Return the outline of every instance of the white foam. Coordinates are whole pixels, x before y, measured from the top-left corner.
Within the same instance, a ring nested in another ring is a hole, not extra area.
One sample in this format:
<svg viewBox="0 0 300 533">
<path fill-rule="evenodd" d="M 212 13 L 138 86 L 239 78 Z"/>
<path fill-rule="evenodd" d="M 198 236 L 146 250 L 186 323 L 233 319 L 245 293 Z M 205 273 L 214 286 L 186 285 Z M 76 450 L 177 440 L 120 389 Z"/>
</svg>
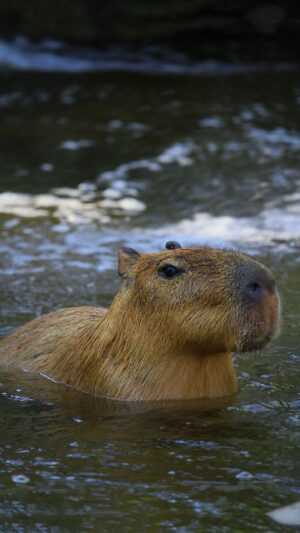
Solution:
<svg viewBox="0 0 300 533">
<path fill-rule="evenodd" d="M 199 124 L 201 127 L 212 128 L 220 128 L 224 127 L 224 122 L 221 118 L 212 116 L 210 117 L 205 117 L 199 120 Z"/>
<path fill-rule="evenodd" d="M 196 242 L 204 239 L 208 241 L 220 244 L 225 243 L 246 243 L 261 246 L 267 245 L 281 241 L 287 244 L 300 238 L 300 206 L 293 205 L 283 208 L 264 209 L 257 217 L 246 217 L 214 216 L 207 213 L 199 213 L 190 219 L 185 219 L 176 224 L 168 225 L 156 230 L 156 234 L 163 237 L 168 235 L 181 236 L 188 242 Z"/>
<path fill-rule="evenodd" d="M 192 165 L 193 161 L 191 157 L 192 153 L 196 150 L 196 146 L 190 141 L 182 141 L 169 146 L 161 153 L 157 156 L 152 158 L 133 161 L 119 165 L 114 169 L 103 172 L 97 177 L 97 181 L 100 183 L 104 181 L 111 182 L 111 188 L 118 190 L 125 190 L 129 186 L 125 180 L 126 178 L 130 177 L 130 172 L 137 170 L 146 170 L 152 172 L 158 172 L 162 170 L 163 165 L 176 164 L 180 166 Z M 122 187 L 119 186 L 122 182 Z"/>
<path fill-rule="evenodd" d="M 56 195 L 65 197 L 78 198 L 80 195 L 79 188 L 63 187 L 53 188 L 53 193 Z"/>
<path fill-rule="evenodd" d="M 273 511 L 269 512 L 268 515 L 270 517 L 275 521 L 282 524 L 289 526 L 300 526 L 300 500 L 290 505 L 278 508 Z"/>
<path fill-rule="evenodd" d="M 172 238 L 181 239 L 187 244 L 203 242 L 219 245 L 235 245 L 239 244 L 263 246 L 268 245 L 277 246 L 281 243 L 288 247 L 300 238 L 300 215 L 299 192 L 281 198 L 286 201 L 283 207 L 267 207 L 256 216 L 250 217 L 236 217 L 227 215 L 215 216 L 206 212 L 196 213 L 193 217 L 183 219 L 173 224 L 164 224 L 157 228 L 153 227 L 132 228 L 127 236 L 129 240 L 153 242 Z M 14 226 L 19 218 L 56 218 L 62 223 L 76 224 L 81 223 L 88 224 L 96 222 L 103 224 L 111 223 L 112 212 L 117 211 L 124 215 L 135 215 L 142 212 L 146 207 L 144 203 L 136 198 L 116 195 L 113 190 L 104 198 L 89 202 L 83 201 L 80 196 L 70 194 L 66 197 L 58 196 L 52 193 L 32 195 L 7 192 L 0 194 L 0 213 L 13 216 Z M 120 238 L 119 230 L 116 238 Z"/>
<path fill-rule="evenodd" d="M 5 214 L 10 214 L 22 218 L 37 218 L 54 216 L 60 220 L 72 223 L 85 223 L 96 222 L 107 223 L 111 220 L 108 210 L 112 209 L 133 214 L 139 213 L 145 209 L 145 204 L 137 199 L 128 197 L 113 199 L 97 200 L 89 202 L 85 201 L 86 197 L 82 199 L 78 196 L 69 193 L 67 197 L 58 196 L 51 193 L 33 195 L 7 192 L 0 194 L 0 213 Z"/>
<path fill-rule="evenodd" d="M 280 248 L 285 250 L 294 249 L 293 243 L 300 238 L 300 208 L 294 206 L 295 212 L 291 212 L 287 209 L 266 209 L 257 216 L 253 217 L 214 216 L 208 213 L 199 213 L 189 219 L 185 219 L 173 224 L 165 224 L 158 228 L 150 227 L 134 227 L 124 233 L 107 228 L 109 243 L 117 242 L 121 240 L 130 246 L 136 246 L 142 250 L 158 250 L 164 242 L 171 239 L 178 240 L 185 246 L 203 244 L 221 247 L 228 247 L 250 249 L 255 252 L 266 246 L 270 246 L 274 249 Z M 105 242 L 105 234 L 102 232 L 98 247 Z M 97 239 L 97 233 L 93 238 L 93 247 Z"/>
<path fill-rule="evenodd" d="M 199 62 L 191 60 L 185 55 L 166 48 L 146 47 L 140 50 L 134 51 L 113 47 L 109 49 L 103 50 L 67 46 L 60 42 L 45 40 L 38 43 L 32 43 L 24 37 L 18 37 L 13 40 L 0 40 L 0 65 L 21 70 L 32 70 L 48 72 L 77 72 L 100 71 L 124 71 L 169 74 L 183 74 L 204 75 L 211 74 L 224 76 L 239 73 L 259 72 L 269 70 L 281 71 L 298 69 L 298 64 L 285 62 L 274 64 L 262 63 L 258 64 L 248 63 L 229 63 L 211 60 Z M 64 103 L 72 103 L 72 95 L 64 97 Z"/>
<path fill-rule="evenodd" d="M 78 150 L 82 148 L 88 148 L 94 145 L 95 141 L 88 139 L 82 139 L 80 140 L 67 140 L 62 143 L 60 147 L 63 149 L 67 150 L 74 151 Z"/>
<path fill-rule="evenodd" d="M 249 136 L 260 142 L 267 143 L 274 145 L 283 144 L 298 150 L 300 147 L 300 137 L 298 133 L 288 131 L 284 128 L 276 128 L 272 130 L 268 131 L 267 130 L 253 127 L 250 127 L 248 130 Z"/>
<path fill-rule="evenodd" d="M 114 180 L 127 177 L 131 170 L 143 169 L 148 170 L 152 172 L 157 172 L 161 170 L 161 166 L 154 160 L 142 159 L 144 160 L 140 160 L 134 161 L 119 165 L 116 169 L 104 172 L 99 175 L 97 179 L 100 181 L 102 180 L 109 181 L 114 181 L 114 187 L 116 187 L 118 182 Z M 124 184 L 127 182 L 123 182 Z"/>
<path fill-rule="evenodd" d="M 195 146 L 192 142 L 186 141 L 188 142 L 180 142 L 176 143 L 168 148 L 159 155 L 156 160 L 162 164 L 171 164 L 175 163 L 181 166 L 191 165 L 193 161 L 190 157 L 191 153 L 195 150 Z"/>
<path fill-rule="evenodd" d="M 134 198 L 126 198 L 126 197 L 121 199 L 117 202 L 117 206 L 121 208 L 122 210 L 132 212 L 136 212 L 143 211 L 145 208 L 145 204 L 142 202 Z"/>
<path fill-rule="evenodd" d="M 112 188 L 107 188 L 103 193 L 103 197 L 107 199 L 114 200 L 120 199 L 122 194 L 121 193 L 119 190 Z"/>
</svg>

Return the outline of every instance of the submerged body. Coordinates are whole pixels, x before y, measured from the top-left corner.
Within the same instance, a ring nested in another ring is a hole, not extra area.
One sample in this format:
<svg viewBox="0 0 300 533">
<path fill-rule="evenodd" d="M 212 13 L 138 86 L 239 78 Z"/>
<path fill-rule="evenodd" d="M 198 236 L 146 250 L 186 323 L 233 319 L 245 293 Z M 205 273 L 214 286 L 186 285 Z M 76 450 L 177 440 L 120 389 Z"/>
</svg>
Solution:
<svg viewBox="0 0 300 533">
<path fill-rule="evenodd" d="M 123 249 L 119 256 L 119 272 L 124 282 L 109 309 L 83 307 L 64 309 L 35 319 L 1 341 L 0 346 L 0 364 L 18 367 L 43 374 L 55 380 L 91 394 L 126 400 L 148 400 L 212 398 L 234 394 L 237 390 L 237 382 L 232 360 L 232 351 L 247 351 L 264 346 L 278 330 L 279 318 L 279 299 L 272 275 L 263 265 L 242 253 L 207 248 L 185 249 L 175 246 L 166 251 L 155 254 L 140 254 L 130 249 Z"/>
</svg>

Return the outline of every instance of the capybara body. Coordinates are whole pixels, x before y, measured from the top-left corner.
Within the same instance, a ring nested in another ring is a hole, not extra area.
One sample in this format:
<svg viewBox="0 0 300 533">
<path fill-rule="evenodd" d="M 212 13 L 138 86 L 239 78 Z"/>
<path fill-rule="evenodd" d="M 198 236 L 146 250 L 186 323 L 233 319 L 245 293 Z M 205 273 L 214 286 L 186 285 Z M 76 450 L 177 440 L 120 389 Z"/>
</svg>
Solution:
<svg viewBox="0 0 300 533">
<path fill-rule="evenodd" d="M 141 254 L 126 247 L 119 252 L 119 272 L 123 283 L 109 310 L 93 307 L 82 307 L 63 309 L 35 319 L 2 340 L 0 344 L 0 364 L 18 367 L 45 375 L 50 378 L 91 394 L 126 400 L 152 400 L 214 398 L 234 394 L 237 390 L 237 382 L 231 352 L 256 350 L 264 346 L 277 332 L 279 326 L 280 304 L 276 287 L 271 272 L 258 262 L 242 253 L 205 247 L 197 248 L 181 248 L 176 243 L 161 253 Z"/>
</svg>

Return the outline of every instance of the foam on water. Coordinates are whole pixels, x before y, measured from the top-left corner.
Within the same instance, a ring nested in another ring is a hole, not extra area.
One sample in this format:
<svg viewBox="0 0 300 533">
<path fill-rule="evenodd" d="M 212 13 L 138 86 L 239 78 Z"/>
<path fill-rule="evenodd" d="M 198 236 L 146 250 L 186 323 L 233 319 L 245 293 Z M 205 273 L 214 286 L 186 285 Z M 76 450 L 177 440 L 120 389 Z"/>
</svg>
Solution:
<svg viewBox="0 0 300 533">
<path fill-rule="evenodd" d="M 298 200 L 299 194 L 286 196 L 291 203 L 282 208 L 268 207 L 261 211 L 259 215 L 251 217 L 215 216 L 207 212 L 197 213 L 190 218 L 185 218 L 173 224 L 166 224 L 159 227 L 144 227 L 140 229 L 137 224 L 131 223 L 125 238 L 129 243 L 141 245 L 151 243 L 155 246 L 159 243 L 172 236 L 183 240 L 185 244 L 206 243 L 218 245 L 238 245 L 262 247 L 268 245 L 276 246 L 280 245 L 293 246 L 300 238 L 300 206 Z M 55 217 L 62 223 L 74 225 L 97 223 L 106 226 L 111 241 L 120 241 L 120 231 L 108 229 L 112 221 L 113 213 L 117 209 L 125 215 L 135 215 L 145 209 L 145 204 L 138 199 L 126 197 L 110 198 L 88 202 L 84 201 L 73 192 L 69 197 L 60 197 L 53 193 L 35 195 L 12 193 L 0 193 L 0 213 L 11 215 L 18 218 L 44 218 Z M 101 240 L 105 234 L 101 231 Z"/>
<path fill-rule="evenodd" d="M 164 165 L 175 164 L 181 166 L 187 166 L 193 163 L 192 155 L 197 149 L 194 143 L 188 140 L 177 142 L 169 146 L 156 157 L 148 158 L 121 164 L 114 169 L 103 172 L 97 177 L 97 182 L 100 186 L 104 182 L 110 182 L 113 189 L 122 190 L 129 186 L 124 180 L 129 177 L 131 172 L 137 170 L 153 172 L 157 172 L 161 171 Z"/>
<path fill-rule="evenodd" d="M 61 148 L 66 150 L 75 151 L 82 148 L 88 148 L 94 145 L 95 141 L 88 139 L 82 139 L 80 140 L 67 140 L 62 143 Z"/>
<path fill-rule="evenodd" d="M 71 193 L 71 197 L 60 197 L 53 193 L 33 195 L 27 194 L 7 192 L 0 194 L 0 213 L 5 214 L 10 214 L 22 218 L 27 218 L 54 217 L 70 223 L 86 223 L 95 222 L 106 223 L 111 220 L 106 211 L 108 209 L 125 211 L 131 214 L 144 210 L 145 206 L 142 202 L 134 198 L 111 199 L 97 200 L 93 202 L 88 202 L 83 199 L 77 197 Z"/>
<path fill-rule="evenodd" d="M 268 513 L 268 517 L 269 516 L 275 521 L 281 524 L 289 526 L 300 526 L 300 503 L 299 501 L 290 505 L 282 507 Z"/>
<path fill-rule="evenodd" d="M 105 71 L 125 71 L 166 74 L 227 75 L 239 73 L 272 70 L 278 71 L 295 69 L 298 65 L 289 63 L 279 63 L 275 65 L 266 63 L 256 64 L 239 63 L 235 64 L 211 60 L 199 62 L 190 60 L 185 54 L 168 49 L 149 46 L 137 51 L 133 51 L 114 47 L 101 51 L 90 48 L 70 47 L 61 42 L 46 40 L 36 43 L 31 43 L 27 38 L 20 36 L 12 40 L 0 40 L 0 66 L 22 70 L 30 70 L 50 72 L 72 72 Z"/>
<path fill-rule="evenodd" d="M 294 206 L 291 210 L 288 206 L 286 209 L 265 209 L 258 216 L 252 217 L 214 216 L 208 213 L 199 213 L 190 219 L 185 219 L 176 224 L 164 227 L 156 231 L 156 234 L 169 234 L 181 236 L 188 242 L 192 242 L 205 235 L 206 240 L 214 242 L 237 243 L 246 243 L 261 246 L 282 242 L 289 246 L 290 241 L 294 241 L 300 239 L 300 206 Z"/>
</svg>

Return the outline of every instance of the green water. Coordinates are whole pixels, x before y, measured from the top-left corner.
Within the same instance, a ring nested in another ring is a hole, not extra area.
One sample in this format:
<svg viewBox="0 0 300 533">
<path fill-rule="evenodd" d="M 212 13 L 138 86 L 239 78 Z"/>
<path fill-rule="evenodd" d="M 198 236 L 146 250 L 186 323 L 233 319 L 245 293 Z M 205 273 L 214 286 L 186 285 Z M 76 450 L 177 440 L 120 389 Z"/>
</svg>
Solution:
<svg viewBox="0 0 300 533">
<path fill-rule="evenodd" d="M 283 318 L 282 335 L 261 353 L 236 356 L 241 392 L 234 400 L 214 402 L 174 402 L 162 404 L 130 404 L 93 399 L 36 376 L 0 369 L 0 532 L 114 531 L 197 531 L 224 532 L 285 530 L 265 516 L 271 509 L 300 500 L 299 450 L 300 428 L 300 324 L 300 186 L 299 153 L 300 76 L 297 70 L 233 75 L 177 76 L 115 74 L 64 75 L 2 72 L 0 92 L 0 193 L 11 192 L 16 196 L 0 195 L 1 330 L 3 334 L 39 314 L 70 305 L 109 305 L 118 285 L 114 262 L 117 248 L 124 243 L 145 250 L 160 250 L 167 238 L 175 238 L 185 244 L 210 243 L 237 247 L 254 254 L 274 270 L 282 296 Z M 125 199 L 139 201 L 139 207 L 133 209 L 119 202 Z"/>
</svg>

